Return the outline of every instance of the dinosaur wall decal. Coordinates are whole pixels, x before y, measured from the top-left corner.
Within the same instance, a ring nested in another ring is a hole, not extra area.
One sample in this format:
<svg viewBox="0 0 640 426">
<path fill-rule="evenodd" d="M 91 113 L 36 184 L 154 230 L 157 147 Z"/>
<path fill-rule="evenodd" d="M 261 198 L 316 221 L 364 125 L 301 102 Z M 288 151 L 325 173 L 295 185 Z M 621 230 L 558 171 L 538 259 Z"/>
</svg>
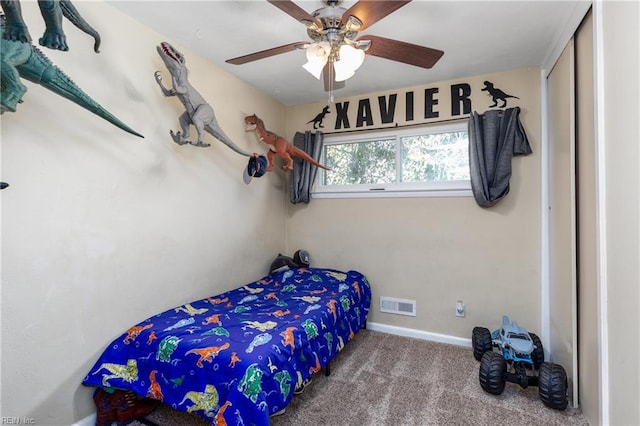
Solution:
<svg viewBox="0 0 640 426">
<path fill-rule="evenodd" d="M 168 97 L 177 96 L 186 110 L 178 119 L 182 130 L 175 133 L 171 129 L 170 134 L 174 142 L 181 145 L 190 144 L 201 147 L 207 147 L 211 145 L 203 141 L 206 132 L 210 134 L 240 155 L 252 157 L 254 153 L 249 153 L 238 146 L 225 134 L 218 124 L 213 109 L 204 99 L 200 93 L 193 88 L 188 79 L 188 70 L 186 66 L 186 61 L 183 55 L 167 42 L 162 42 L 157 48 L 158 53 L 165 64 L 172 78 L 172 88 L 167 88 L 163 85 L 160 71 L 155 71 L 155 78 L 164 95 Z M 197 141 L 189 141 L 191 124 L 195 127 L 197 132 Z"/>
<path fill-rule="evenodd" d="M 39 40 L 39 44 L 48 48 L 66 51 L 68 50 L 66 39 L 62 24 L 62 17 L 66 18 L 82 31 L 90 35 L 94 38 L 94 51 L 99 53 L 100 37 L 99 33 L 84 20 L 77 10 L 69 0 L 39 0 L 38 4 L 46 26 L 45 32 Z M 6 40 L 30 43 L 32 40 L 25 22 L 22 15 L 21 4 L 19 0 L 2 0 L 0 3 L 6 17 L 6 29 L 2 36 Z"/>
<path fill-rule="evenodd" d="M 507 106 L 507 98 L 512 98 L 519 99 L 518 97 L 511 95 L 507 94 L 503 91 L 495 87 L 494 84 L 488 81 L 484 81 L 484 88 L 481 89 L 481 91 L 487 91 L 490 97 L 492 97 L 493 103 L 490 107 L 496 107 L 499 99 L 503 104 L 499 106 L 502 108 Z"/>
<path fill-rule="evenodd" d="M 322 111 L 318 114 L 311 120 L 305 124 L 309 124 L 313 123 L 313 128 L 316 129 L 320 128 L 324 128 L 323 122 L 326 115 L 330 113 L 329 107 L 328 105 L 324 107 L 323 107 Z"/>
<path fill-rule="evenodd" d="M 133 130 L 109 112 L 77 86 L 67 75 L 58 68 L 36 47 L 29 43 L 8 40 L 2 37 L 0 51 L 0 78 L 2 82 L 2 88 L 0 94 L 0 115 L 7 111 L 16 112 L 18 103 L 22 102 L 23 95 L 27 92 L 27 88 L 19 79 L 23 78 L 44 87 L 53 92 L 68 99 L 125 131 L 140 137 L 145 137 Z M 5 26 L 5 17 L 0 15 L 0 23 L 3 34 Z"/>
<path fill-rule="evenodd" d="M 263 121 L 255 114 L 245 117 L 244 121 L 247 126 L 245 131 L 255 131 L 260 141 L 268 145 L 269 149 L 267 156 L 268 164 L 267 171 L 272 171 L 274 167 L 274 156 L 277 155 L 286 161 L 282 168 L 284 170 L 293 170 L 293 157 L 298 157 L 316 166 L 327 170 L 331 169 L 317 162 L 308 154 L 304 151 L 298 148 L 284 138 L 266 129 Z"/>
</svg>

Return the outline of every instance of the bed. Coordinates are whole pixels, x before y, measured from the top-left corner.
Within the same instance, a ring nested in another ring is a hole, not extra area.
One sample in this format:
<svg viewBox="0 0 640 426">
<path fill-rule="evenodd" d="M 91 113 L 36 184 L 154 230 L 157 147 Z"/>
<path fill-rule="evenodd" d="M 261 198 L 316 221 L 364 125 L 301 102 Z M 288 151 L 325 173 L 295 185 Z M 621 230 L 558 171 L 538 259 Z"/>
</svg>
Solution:
<svg viewBox="0 0 640 426">
<path fill-rule="evenodd" d="M 195 413 L 215 424 L 269 425 L 269 416 L 284 409 L 293 397 L 295 388 L 324 367 L 329 368 L 329 363 L 365 324 L 371 301 L 371 289 L 366 277 L 361 272 L 309 267 L 285 270 L 216 296 L 192 302 L 158 314 L 130 328 L 108 346 L 83 380 L 83 385 L 132 391 L 141 396 L 157 399 L 177 410 Z"/>
</svg>

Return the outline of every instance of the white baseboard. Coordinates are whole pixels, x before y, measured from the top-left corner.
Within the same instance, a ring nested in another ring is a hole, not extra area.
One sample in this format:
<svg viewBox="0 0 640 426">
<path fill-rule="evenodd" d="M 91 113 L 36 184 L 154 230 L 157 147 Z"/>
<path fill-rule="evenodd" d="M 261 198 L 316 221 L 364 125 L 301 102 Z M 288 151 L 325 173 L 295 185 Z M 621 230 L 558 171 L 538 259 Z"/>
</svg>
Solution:
<svg viewBox="0 0 640 426">
<path fill-rule="evenodd" d="M 97 415 L 98 414 L 94 413 L 86 417 L 71 425 L 72 426 L 92 426 L 96 425 Z"/>
<path fill-rule="evenodd" d="M 370 322 L 366 322 L 366 328 L 373 331 L 378 331 L 391 334 L 431 341 L 468 347 L 472 347 L 471 339 L 435 333 L 395 326 Z"/>
</svg>

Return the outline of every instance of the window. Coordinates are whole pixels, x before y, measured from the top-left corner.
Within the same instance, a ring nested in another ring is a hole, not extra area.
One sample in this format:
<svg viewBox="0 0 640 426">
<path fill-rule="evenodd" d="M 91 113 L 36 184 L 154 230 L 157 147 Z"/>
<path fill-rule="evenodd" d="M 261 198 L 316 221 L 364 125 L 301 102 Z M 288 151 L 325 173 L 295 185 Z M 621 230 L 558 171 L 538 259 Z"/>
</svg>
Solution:
<svg viewBox="0 0 640 426">
<path fill-rule="evenodd" d="M 313 196 L 317 198 L 348 197 L 403 197 L 426 196 L 471 196 L 469 164 L 467 122 L 461 122 L 452 124 L 424 126 L 401 129 L 396 128 L 365 134 L 339 134 L 326 136 L 322 156 L 322 163 L 333 170 L 321 171 Z"/>
</svg>

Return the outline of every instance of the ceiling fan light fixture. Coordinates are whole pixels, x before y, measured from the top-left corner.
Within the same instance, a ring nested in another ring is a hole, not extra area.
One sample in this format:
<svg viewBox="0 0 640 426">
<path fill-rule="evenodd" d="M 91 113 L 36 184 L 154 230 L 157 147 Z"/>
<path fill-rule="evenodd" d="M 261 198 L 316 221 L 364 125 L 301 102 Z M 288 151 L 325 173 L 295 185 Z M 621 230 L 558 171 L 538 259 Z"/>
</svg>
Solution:
<svg viewBox="0 0 640 426">
<path fill-rule="evenodd" d="M 353 43 L 354 47 L 361 50 L 365 52 L 371 47 L 371 40 L 366 39 L 364 40 L 358 40 Z"/>
<path fill-rule="evenodd" d="M 335 75 L 335 81 L 338 82 L 344 81 L 348 79 L 354 75 L 356 71 L 350 70 L 343 65 L 342 68 L 339 64 L 340 61 L 334 63 Z"/>
<path fill-rule="evenodd" d="M 334 63 L 335 73 L 335 81 L 342 81 L 346 80 L 354 75 L 356 70 L 362 65 L 365 57 L 365 52 L 350 45 L 345 44 L 340 47 L 340 59 Z"/>
<path fill-rule="evenodd" d="M 362 26 L 363 22 L 355 16 L 351 15 L 347 20 L 345 24 L 345 31 L 350 32 L 358 32 Z"/>
<path fill-rule="evenodd" d="M 320 61 L 310 61 L 301 66 L 317 79 L 320 79 L 320 77 L 324 68 L 324 64 Z"/>
<path fill-rule="evenodd" d="M 330 51 L 330 47 L 328 42 L 319 42 L 317 43 L 312 43 L 307 47 L 306 52 L 307 63 L 303 64 L 303 68 L 313 75 L 316 79 L 320 79 L 321 74 L 324 67 L 328 60 L 328 51 Z"/>
</svg>

